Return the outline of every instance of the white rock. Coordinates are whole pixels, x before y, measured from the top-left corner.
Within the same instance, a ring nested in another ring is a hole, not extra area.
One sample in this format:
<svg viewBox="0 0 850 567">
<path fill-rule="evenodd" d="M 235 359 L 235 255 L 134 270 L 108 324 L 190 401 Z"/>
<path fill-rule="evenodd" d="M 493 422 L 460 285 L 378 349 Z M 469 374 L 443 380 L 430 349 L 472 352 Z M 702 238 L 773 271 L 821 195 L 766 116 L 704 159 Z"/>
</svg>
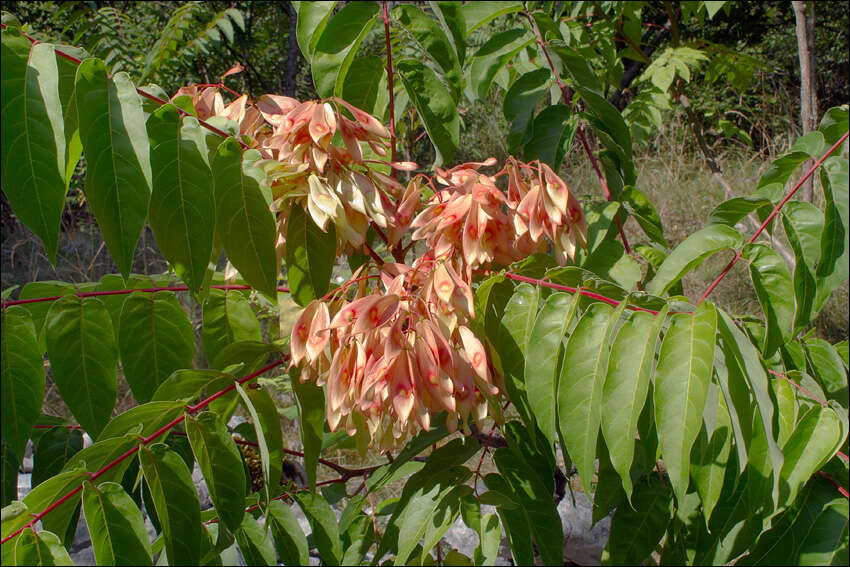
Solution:
<svg viewBox="0 0 850 567">
<path fill-rule="evenodd" d="M 611 519 L 610 515 L 604 518 L 591 528 L 593 510 L 592 503 L 586 494 L 574 491 L 575 505 L 569 491 L 557 507 L 561 519 L 564 536 L 564 559 L 582 565 L 599 565 L 601 561 L 601 556 L 609 536 Z"/>
</svg>

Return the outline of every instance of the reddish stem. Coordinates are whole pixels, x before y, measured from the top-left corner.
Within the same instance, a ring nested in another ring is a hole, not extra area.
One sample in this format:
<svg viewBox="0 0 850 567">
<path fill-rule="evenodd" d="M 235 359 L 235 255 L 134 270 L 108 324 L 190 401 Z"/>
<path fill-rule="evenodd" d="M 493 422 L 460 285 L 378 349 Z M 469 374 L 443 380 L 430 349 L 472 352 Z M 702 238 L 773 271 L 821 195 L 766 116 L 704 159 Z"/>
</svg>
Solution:
<svg viewBox="0 0 850 567">
<path fill-rule="evenodd" d="M 66 294 L 81 297 L 88 297 L 129 294 L 135 292 L 140 292 L 153 293 L 163 291 L 169 291 L 173 292 L 189 290 L 188 286 L 167 286 L 165 287 L 158 287 L 138 289 L 111 290 L 88 292 L 79 292 L 75 294 Z M 65 296 L 50 296 L 46 297 L 6 301 L 2 302 L 2 308 L 17 305 L 57 300 Z M 247 285 L 237 285 L 213 285 L 209 287 L 212 289 L 235 290 L 243 290 L 252 289 L 252 287 Z M 284 286 L 277 286 L 278 291 L 288 293 L 289 289 Z"/>
<path fill-rule="evenodd" d="M 391 161 L 396 163 L 396 141 L 394 111 L 394 79 L 392 67 L 392 57 L 390 41 L 389 21 L 387 9 L 387 1 L 382 1 L 382 14 L 385 30 L 385 42 L 387 58 L 387 70 L 389 97 L 389 130 L 391 141 Z M 396 170 L 392 168 L 390 174 L 394 180 L 396 177 Z"/>
<path fill-rule="evenodd" d="M 236 381 L 231 385 L 194 405 L 186 408 L 187 412 L 192 413 L 204 407 L 214 400 L 234 389 L 237 383 L 244 384 L 271 369 L 283 364 L 290 357 L 286 356 L 281 360 L 268 364 L 257 371 Z M 81 491 L 83 485 L 81 484 L 47 508 L 34 516 L 28 523 L 3 539 L 0 544 L 5 544 L 24 530 L 31 527 L 49 513 Z M 138 451 L 139 445 L 127 451 L 97 471 L 89 475 L 90 480 L 94 480 L 101 476 Z M 152 441 L 178 424 L 185 419 L 185 413 L 148 436 L 141 438 L 141 446 L 146 446 Z"/>
<path fill-rule="evenodd" d="M 562 98 L 571 111 L 574 110 L 569 99 L 566 87 L 561 80 L 559 75 L 549 55 L 536 24 L 531 15 L 527 12 L 521 12 L 527 18 L 536 37 L 536 41 L 544 55 L 550 69 L 562 94 Z M 601 185 L 607 201 L 612 201 L 612 197 L 606 181 L 600 170 L 597 160 L 590 148 L 585 135 L 583 126 L 580 121 L 577 125 L 577 131 L 584 150 L 590 161 Z M 631 255 L 631 249 L 619 217 L 615 218 L 625 251 Z"/>
<path fill-rule="evenodd" d="M 774 209 L 748 241 L 748 243 L 753 243 L 756 239 L 765 229 L 786 203 L 796 192 L 800 187 L 841 144 L 847 139 L 850 132 L 846 132 L 806 173 L 796 184 L 780 203 L 778 203 Z M 729 263 L 703 294 L 697 303 L 697 307 L 715 288 L 742 256 L 743 247 L 735 255 Z"/>
</svg>

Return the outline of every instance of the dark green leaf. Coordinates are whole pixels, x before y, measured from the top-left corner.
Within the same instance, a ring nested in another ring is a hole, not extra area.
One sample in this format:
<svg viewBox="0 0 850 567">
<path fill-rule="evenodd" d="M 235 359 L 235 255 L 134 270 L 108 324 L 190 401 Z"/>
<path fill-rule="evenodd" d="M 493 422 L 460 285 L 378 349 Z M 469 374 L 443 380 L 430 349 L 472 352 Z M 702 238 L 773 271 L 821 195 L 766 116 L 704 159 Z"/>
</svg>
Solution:
<svg viewBox="0 0 850 567">
<path fill-rule="evenodd" d="M 288 505 L 278 500 L 275 500 L 269 503 L 267 512 L 276 550 L 282 562 L 286 565 L 306 565 L 309 561 L 307 540 L 293 512 Z"/>
<path fill-rule="evenodd" d="M 0 178 L 2 189 L 19 219 L 41 238 L 50 261 L 55 265 L 60 221 L 67 189 L 66 176 L 66 141 L 59 89 L 59 72 L 53 46 L 49 44 L 34 45 L 17 30 L 9 28 L 2 32 L 2 113 L 2 164 Z"/>
<path fill-rule="evenodd" d="M 1 477 L 0 482 L 0 506 L 5 507 L 18 498 L 17 485 L 19 459 L 10 448 L 5 439 L 0 440 L 0 472 Z M 31 481 L 32 486 L 36 486 L 37 482 Z"/>
<path fill-rule="evenodd" d="M 524 74 L 515 80 L 505 95 L 503 106 L 503 111 L 506 119 L 512 123 L 511 130 L 508 136 L 508 151 L 515 154 L 531 139 L 532 119 L 537 102 L 547 93 L 549 80 L 552 75 L 548 69 L 541 68 Z"/>
<path fill-rule="evenodd" d="M 304 464 L 310 489 L 315 489 L 316 476 L 319 454 L 322 447 L 325 417 L 325 398 L 323 389 L 312 382 L 301 382 L 298 372 L 294 368 L 290 370 L 292 387 L 297 402 L 304 455 Z"/>
<path fill-rule="evenodd" d="M 151 401 L 163 401 L 183 399 L 187 398 L 192 399 L 196 397 L 205 387 L 214 381 L 224 377 L 230 377 L 228 375 L 216 370 L 194 370 L 185 369 L 176 371 L 158 387 Z"/>
<path fill-rule="evenodd" d="M 198 495 L 193 484 L 190 471 L 181 457 L 165 445 L 158 443 L 140 449 L 141 466 L 162 528 L 166 553 L 171 564 L 198 564 L 201 555 L 202 533 Z"/>
<path fill-rule="evenodd" d="M 822 386 L 829 399 L 833 399 L 846 406 L 848 398 L 848 385 L 847 376 L 842 359 L 836 349 L 825 340 L 817 338 L 813 338 L 804 342 L 804 348 L 814 374 Z"/>
<path fill-rule="evenodd" d="M 544 565 L 559 565 L 563 563 L 563 537 L 561 521 L 550 492 L 534 473 L 532 473 L 525 462 L 508 449 L 501 448 L 496 450 L 493 459 L 507 484 L 521 505 L 520 509 L 525 516 Z"/>
<path fill-rule="evenodd" d="M 435 164 L 439 166 L 445 166 L 452 160 L 458 148 L 460 123 L 456 106 L 448 90 L 433 71 L 422 63 L 411 59 L 406 59 L 398 62 L 396 66 L 407 93 L 413 103 L 435 149 L 436 153 Z"/>
<path fill-rule="evenodd" d="M 2 309 L 2 357 L 2 373 L 0 377 L 2 381 L 2 426 L 3 438 L 16 456 L 23 457 L 30 434 L 38 416 L 43 402 L 46 380 L 43 358 L 38 345 L 37 332 L 29 313 L 21 307 L 13 306 Z"/>
<path fill-rule="evenodd" d="M 266 531 L 250 514 L 245 514 L 240 527 L 234 533 L 238 547 L 247 565 L 276 565 L 275 551 L 271 539 Z"/>
<path fill-rule="evenodd" d="M 670 502 L 672 493 L 667 487 L 663 486 L 655 475 L 649 475 L 646 480 L 637 485 L 632 500 L 633 508 L 625 505 L 618 507 L 612 519 L 610 535 L 602 556 L 602 565 L 640 564 L 650 555 L 664 534 L 670 521 Z"/>
<path fill-rule="evenodd" d="M 456 2 L 446 1 L 439 1 L 435 2 L 431 1 L 429 5 L 440 23 L 449 36 L 449 39 L 455 51 L 459 64 L 463 67 L 466 51 L 466 24 L 463 7 Z"/>
<path fill-rule="evenodd" d="M 709 215 L 706 224 L 711 225 L 720 224 L 733 227 L 748 215 L 763 207 L 771 205 L 771 203 L 768 199 L 755 195 L 751 196 L 737 197 L 726 201 L 715 207 Z"/>
<path fill-rule="evenodd" d="M 662 222 L 651 201 L 647 198 L 645 194 L 633 187 L 628 187 L 618 197 L 624 208 L 628 214 L 635 218 L 650 240 L 666 248 L 667 244 L 663 234 Z"/>
<path fill-rule="evenodd" d="M 340 539 L 338 525 L 332 509 L 320 494 L 313 492 L 302 492 L 293 493 L 293 497 L 303 511 L 312 529 L 312 538 L 315 545 L 320 554 L 324 564 L 331 565 L 338 565 L 342 557 L 342 544 Z"/>
<path fill-rule="evenodd" d="M 454 93 L 453 99 L 457 101 L 461 90 L 461 72 L 456 53 L 448 37 L 437 23 L 416 6 L 408 4 L 395 5 L 392 11 L 392 16 L 412 37 L 418 46 L 422 48 L 438 65 Z"/>
<path fill-rule="evenodd" d="M 79 471 L 69 471 L 52 477 L 34 488 L 22 501 L 31 513 L 39 513 L 56 502 L 67 494 L 81 485 L 89 474 Z M 74 518 L 80 505 L 80 497 L 78 493 L 50 512 L 42 521 L 43 527 L 48 530 L 64 535 L 67 531 L 69 525 Z M 26 514 L 9 519 L 4 518 L 2 526 L 4 538 L 13 531 L 25 525 L 32 518 Z"/>
<path fill-rule="evenodd" d="M 535 419 L 528 403 L 524 374 L 526 345 L 536 318 L 539 299 L 539 289 L 526 283 L 521 283 L 517 287 L 505 306 L 499 327 L 498 338 L 496 342 L 496 351 L 501 360 L 507 393 L 528 427 L 534 427 Z"/>
<path fill-rule="evenodd" d="M 120 484 L 112 482 L 105 482 L 96 487 L 90 482 L 86 482 L 83 489 L 83 508 L 92 543 L 95 559 L 99 565 L 153 565 L 152 553 L 141 512 Z"/>
<path fill-rule="evenodd" d="M 293 300 L 303 307 L 314 299 L 322 297 L 328 290 L 334 261 L 336 257 L 336 233 L 332 224 L 328 225 L 327 232 L 323 232 L 315 223 L 310 215 L 300 207 L 293 206 L 287 221 L 286 248 L 286 258 L 287 278 Z"/>
<path fill-rule="evenodd" d="M 376 116 L 382 116 L 386 103 L 383 99 L 386 95 L 387 85 L 384 61 L 380 56 L 360 56 L 353 61 L 349 71 L 346 75 L 342 87 L 342 98 L 356 107 Z"/>
<path fill-rule="evenodd" d="M 573 139 L 576 132 L 576 121 L 569 107 L 559 104 L 544 108 L 533 120 L 532 134 L 524 147 L 524 158 L 528 161 L 536 159 L 546 163 L 556 171 L 560 166 L 561 162 L 572 144 Z"/>
<path fill-rule="evenodd" d="M 213 196 L 213 177 L 208 164 L 202 129 L 195 118 L 189 117 L 182 120 L 176 106 L 168 104 L 163 106 L 148 118 L 147 131 L 151 141 L 151 162 L 153 173 L 153 191 L 151 195 L 148 218 L 160 249 L 180 277 L 195 295 L 199 293 L 213 249 L 213 240 L 215 232 L 215 206 Z"/>
<path fill-rule="evenodd" d="M 236 389 L 252 419 L 262 461 L 266 502 L 279 494 L 282 471 L 283 445 L 280 418 L 275 404 L 266 390 L 261 387 L 249 387 L 247 392 L 237 382 Z"/>
<path fill-rule="evenodd" d="M 233 290 L 222 290 L 212 289 L 203 304 L 203 319 L 202 340 L 208 363 L 212 363 L 223 349 L 232 343 L 244 341 L 262 341 L 262 334 L 258 320 L 255 316 L 248 300 L 240 292 Z"/>
<path fill-rule="evenodd" d="M 212 166 L 215 191 L 216 228 L 219 240 L 223 243 L 229 260 L 250 285 L 272 298 L 277 298 L 278 261 L 274 245 L 277 232 L 274 218 L 260 188 L 260 183 L 264 178 L 263 172 L 254 166 L 254 161 L 250 160 L 247 151 L 244 161 L 238 141 L 234 138 L 229 138 L 219 145 Z"/>
<path fill-rule="evenodd" d="M 109 419 L 115 402 L 117 382 L 117 351 L 110 317 L 103 303 L 94 297 L 82 299 L 74 295 L 54 301 L 47 316 L 46 340 L 53 378 L 60 393 L 77 421 L 95 439 Z"/>
<path fill-rule="evenodd" d="M 810 203 L 799 201 L 791 201 L 785 204 L 782 220 L 784 228 L 795 255 L 794 282 L 796 305 L 794 324 L 794 332 L 798 331 L 809 323 L 816 292 L 817 282 L 815 278 L 815 271 L 820 255 L 820 243 L 824 226 L 824 217 L 822 212 Z"/>
<path fill-rule="evenodd" d="M 76 453 L 67 461 L 63 469 L 65 471 L 73 471 L 78 468 L 93 473 L 110 463 L 134 447 L 139 443 L 138 434 L 134 432 L 124 436 L 100 440 Z M 109 481 L 120 482 L 130 462 L 127 458 L 98 477 L 98 482 Z M 138 426 L 136 430 L 142 430 Z"/>
<path fill-rule="evenodd" d="M 241 524 L 245 506 L 246 481 L 239 450 L 223 424 L 216 414 L 209 412 L 204 412 L 195 417 L 187 414 L 185 421 L 186 430 L 194 454 L 207 485 L 212 502 L 222 522 L 230 531 L 235 532 Z"/>
<path fill-rule="evenodd" d="M 312 74 L 317 93 L 322 97 L 341 94 L 341 87 L 358 47 L 377 19 L 379 7 L 376 1 L 348 3 L 328 21 L 318 40 L 315 44 L 311 59 Z"/>
<path fill-rule="evenodd" d="M 93 58 L 82 62 L 77 70 L 75 95 L 80 128 L 80 137 L 86 157 L 86 175 L 85 190 L 87 201 L 97 220 L 105 242 L 125 279 L 131 271 L 134 252 L 144 223 L 151 194 L 151 153 L 145 129 L 145 119 L 140 99 L 127 73 L 117 73 L 109 79 L 105 63 Z"/>
<path fill-rule="evenodd" d="M 83 448 L 82 431 L 60 426 L 49 429 L 39 440 L 33 458 L 33 465 L 31 481 L 32 486 L 36 486 L 47 480 L 61 471 L 69 459 Z"/>
<path fill-rule="evenodd" d="M 135 292 L 126 299 L 121 313 L 118 333 L 119 347 L 124 374 L 137 402 L 144 403 L 149 401 L 160 384 L 164 382 L 174 371 L 191 366 L 194 354 L 194 333 L 191 322 L 174 294 L 169 292 L 153 294 Z"/>
<path fill-rule="evenodd" d="M 822 235 L 820 256 L 816 271 L 818 286 L 812 310 L 813 317 L 819 312 L 835 288 L 848 279 L 848 255 L 850 255 L 850 197 L 848 197 L 848 187 L 850 183 L 848 176 L 848 160 L 835 156 L 828 159 L 823 163 L 821 177 L 826 205 L 824 213 L 824 227 Z"/>
<path fill-rule="evenodd" d="M 26 530 L 13 540 L 7 543 L 6 547 L 13 547 L 14 565 L 73 565 L 71 558 L 61 542 L 58 536 L 48 531 L 41 531 L 37 533 L 33 530 Z M 4 564 L 13 564 L 5 562 L 6 558 L 4 554 Z"/>
<path fill-rule="evenodd" d="M 731 448 L 731 427 L 729 411 L 724 398 L 715 384 L 710 383 L 708 392 L 706 405 L 703 417 L 704 428 L 700 430 L 691 453 L 690 473 L 692 481 L 700 495 L 703 512 L 707 526 L 712 512 L 720 496 L 727 466 L 731 466 L 729 459 Z"/>
</svg>

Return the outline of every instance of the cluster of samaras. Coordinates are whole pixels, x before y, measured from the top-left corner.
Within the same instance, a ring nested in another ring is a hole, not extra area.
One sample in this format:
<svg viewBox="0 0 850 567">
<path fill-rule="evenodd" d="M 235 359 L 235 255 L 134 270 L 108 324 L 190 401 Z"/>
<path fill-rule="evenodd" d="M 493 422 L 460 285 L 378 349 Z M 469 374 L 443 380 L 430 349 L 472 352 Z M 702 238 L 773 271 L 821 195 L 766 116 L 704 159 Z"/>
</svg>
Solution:
<svg viewBox="0 0 850 567">
<path fill-rule="evenodd" d="M 241 138 L 264 155 L 260 162 L 273 195 L 272 211 L 277 215 L 279 253 L 285 246 L 286 219 L 292 206 L 302 207 L 323 231 L 333 224 L 343 252 L 358 251 L 365 245 L 367 230 L 372 224 L 390 249 L 410 230 L 412 241 L 424 240 L 429 250 L 411 265 L 382 264 L 377 275 L 355 277 L 326 300 L 316 300 L 306 307 L 292 330 L 291 346 L 292 362 L 303 366 L 302 380 L 315 379 L 326 387 L 328 421 L 333 430 L 341 424 L 351 433 L 369 434 L 372 443 L 387 451 L 421 427 L 428 429 L 432 415 L 446 410 L 451 428 L 473 415 L 480 420 L 488 414 L 488 397 L 502 392 L 482 344 L 469 329 L 468 322 L 474 317 L 471 284 L 473 271 L 496 264 L 507 265 L 536 252 L 546 252 L 551 244 L 558 262 L 564 264 L 586 240 L 586 226 L 581 207 L 564 182 L 545 163 L 522 163 L 512 158 L 494 176 L 479 172 L 480 167 L 493 166 L 497 160 L 462 164 L 447 170 L 437 169 L 435 180 L 418 173 L 405 185 L 376 169 L 375 163 L 410 172 L 416 164 L 366 159 L 363 152 L 366 145 L 378 156 L 387 156 L 390 136 L 386 128 L 373 116 L 337 98 L 303 102 L 283 96 L 263 95 L 250 105 L 245 95 L 225 106 L 217 89 L 189 89 L 180 92 L 193 96 L 198 117 L 223 116 L 239 123 Z M 501 176 L 507 176 L 507 193 L 495 184 Z M 421 193 L 426 186 L 433 194 L 426 202 Z M 366 285 L 373 278 L 381 279 L 379 288 Z"/>
<path fill-rule="evenodd" d="M 429 429 L 432 414 L 448 411 L 448 426 L 452 431 L 472 414 L 480 421 L 488 415 L 488 396 L 497 396 L 502 389 L 498 376 L 490 368 L 484 347 L 467 325 L 474 314 L 472 290 L 449 260 L 435 260 L 427 254 L 410 266 L 394 263 L 383 264 L 378 276 L 356 274 L 350 285 L 341 287 L 328 301 L 313 300 L 293 325 L 290 344 L 292 364 L 301 364 L 304 369 L 302 379 L 312 378 L 325 385 L 329 425 L 334 431 L 341 423 L 350 435 L 368 433 L 371 443 L 386 452 L 420 428 Z"/>
</svg>

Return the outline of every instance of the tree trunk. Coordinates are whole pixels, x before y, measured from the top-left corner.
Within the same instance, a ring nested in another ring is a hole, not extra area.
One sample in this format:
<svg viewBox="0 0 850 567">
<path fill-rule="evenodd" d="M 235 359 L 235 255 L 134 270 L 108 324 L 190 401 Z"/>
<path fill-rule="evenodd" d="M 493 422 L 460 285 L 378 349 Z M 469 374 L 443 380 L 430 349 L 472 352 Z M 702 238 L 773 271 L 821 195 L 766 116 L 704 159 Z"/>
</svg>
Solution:
<svg viewBox="0 0 850 567">
<path fill-rule="evenodd" d="M 296 78 L 298 70 L 298 64 L 299 48 L 297 43 L 296 26 L 297 16 L 292 3 L 288 1 L 289 27 L 287 54 L 286 71 L 284 91 L 285 95 L 294 98 L 296 89 Z"/>
<path fill-rule="evenodd" d="M 817 129 L 817 97 L 815 77 L 814 26 L 814 2 L 792 1 L 796 22 L 796 30 L 800 67 L 801 89 L 801 119 L 803 136 Z M 801 199 L 811 202 L 813 198 L 813 177 L 805 182 L 800 191 Z M 804 165 L 806 169 L 811 166 L 811 160 Z"/>
</svg>

